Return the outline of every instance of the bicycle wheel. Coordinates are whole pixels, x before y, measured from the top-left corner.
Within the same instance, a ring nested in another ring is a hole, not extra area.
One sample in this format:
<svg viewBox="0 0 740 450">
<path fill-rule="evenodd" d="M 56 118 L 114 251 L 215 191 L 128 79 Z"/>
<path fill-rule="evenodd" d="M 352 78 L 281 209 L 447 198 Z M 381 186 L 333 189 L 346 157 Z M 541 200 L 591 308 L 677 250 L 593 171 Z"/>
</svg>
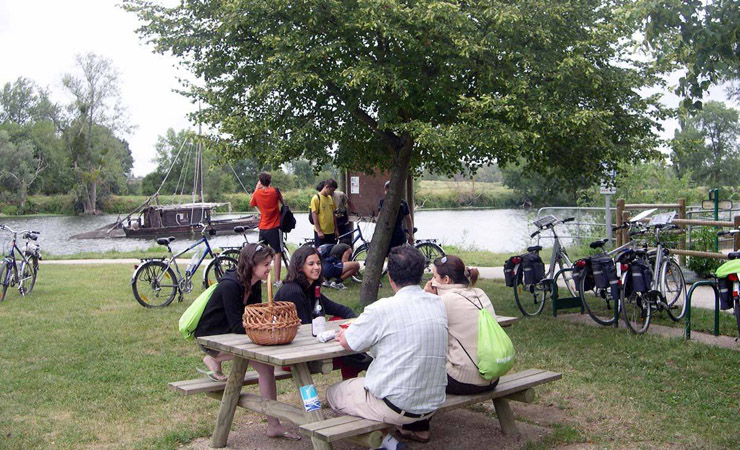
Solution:
<svg viewBox="0 0 740 450">
<path fill-rule="evenodd" d="M 3 301 L 6 295 L 7 290 L 10 283 L 10 267 L 4 260 L 0 265 L 0 301 Z"/>
<path fill-rule="evenodd" d="M 433 272 L 433 261 L 446 255 L 445 254 L 444 250 L 437 244 L 430 242 L 422 242 L 415 245 L 414 247 L 421 251 L 425 258 L 425 268 L 422 283 L 423 283 L 432 278 Z"/>
<path fill-rule="evenodd" d="M 20 280 L 19 287 L 23 295 L 29 294 L 34 288 L 37 276 L 37 271 L 38 263 L 36 258 L 32 256 L 28 259 L 28 263 L 24 263 L 22 267 Z"/>
<path fill-rule="evenodd" d="M 229 256 L 217 255 L 208 265 L 204 273 L 203 283 L 203 287 L 207 288 L 219 281 L 226 271 L 236 269 L 238 262 L 238 260 Z"/>
<path fill-rule="evenodd" d="M 178 290 L 178 283 L 175 273 L 163 261 L 148 261 L 141 265 L 135 272 L 132 282 L 132 288 L 134 296 L 139 303 L 145 307 L 163 307 L 169 305 L 173 300 Z"/>
<path fill-rule="evenodd" d="M 524 316 L 538 316 L 542 311 L 546 301 L 552 294 L 550 281 L 542 282 L 532 285 L 524 285 L 518 284 L 514 286 L 514 295 L 517 306 Z"/>
<path fill-rule="evenodd" d="M 613 302 L 608 290 L 604 289 L 600 289 L 593 286 L 591 290 L 586 289 L 587 277 L 590 273 L 590 268 L 589 271 L 584 271 L 579 281 L 579 285 L 578 289 L 580 298 L 585 310 L 596 323 L 606 326 L 613 325 L 615 321 L 614 311 L 612 308 L 612 303 L 616 304 L 618 302 Z"/>
<path fill-rule="evenodd" d="M 223 251 L 220 255 L 225 257 L 229 257 L 234 259 L 238 261 L 240 253 L 240 250 L 234 249 L 230 249 Z"/>
<path fill-rule="evenodd" d="M 286 244 L 283 247 L 282 257 L 281 255 L 282 261 L 286 269 L 286 271 L 289 266 L 289 264 L 291 256 L 290 252 Z"/>
<path fill-rule="evenodd" d="M 356 261 L 360 264 L 359 270 L 356 274 L 351 276 L 352 280 L 358 283 L 361 283 L 363 278 L 368 251 L 368 246 L 364 244 L 355 249 L 351 257 L 351 261 Z"/>
<path fill-rule="evenodd" d="M 620 292 L 620 307 L 622 312 L 623 320 L 630 331 L 634 334 L 642 334 L 646 332 L 649 326 L 652 312 L 648 295 L 648 293 L 631 292 L 629 296 L 625 296 L 626 289 L 623 283 Z M 628 272 L 627 276 L 631 276 Z"/>
<path fill-rule="evenodd" d="M 571 296 L 574 297 L 578 296 L 578 287 L 575 282 L 573 276 L 573 270 L 568 271 L 564 272 L 562 278 Z M 566 268 L 569 269 L 573 269 L 572 264 L 567 255 L 563 253 L 557 262 L 559 270 Z"/>
<path fill-rule="evenodd" d="M 662 273 L 663 284 L 662 288 L 666 303 L 668 307 L 667 310 L 669 317 L 674 321 L 678 321 L 683 318 L 686 312 L 687 305 L 686 298 L 687 297 L 685 279 L 679 265 L 671 258 L 667 264 L 663 265 L 663 275 Z"/>
</svg>

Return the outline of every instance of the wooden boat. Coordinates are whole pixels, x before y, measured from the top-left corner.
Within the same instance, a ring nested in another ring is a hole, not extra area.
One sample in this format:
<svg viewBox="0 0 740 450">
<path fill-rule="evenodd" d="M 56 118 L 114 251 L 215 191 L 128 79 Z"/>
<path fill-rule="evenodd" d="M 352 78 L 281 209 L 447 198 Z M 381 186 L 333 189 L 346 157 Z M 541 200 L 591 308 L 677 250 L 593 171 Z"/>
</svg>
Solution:
<svg viewBox="0 0 740 450">
<path fill-rule="evenodd" d="M 187 236 L 194 235 L 200 232 L 201 228 L 200 223 L 208 224 L 210 229 L 218 231 L 226 231 L 233 233 L 234 226 L 244 226 L 250 228 L 255 228 L 259 222 L 259 214 L 251 214 L 235 218 L 223 219 L 212 219 L 212 210 L 229 204 L 225 203 L 209 203 L 201 202 L 197 203 L 172 205 L 150 205 L 141 210 L 137 218 L 130 218 L 121 224 L 126 237 L 133 238 L 152 238 L 168 236 Z"/>
</svg>

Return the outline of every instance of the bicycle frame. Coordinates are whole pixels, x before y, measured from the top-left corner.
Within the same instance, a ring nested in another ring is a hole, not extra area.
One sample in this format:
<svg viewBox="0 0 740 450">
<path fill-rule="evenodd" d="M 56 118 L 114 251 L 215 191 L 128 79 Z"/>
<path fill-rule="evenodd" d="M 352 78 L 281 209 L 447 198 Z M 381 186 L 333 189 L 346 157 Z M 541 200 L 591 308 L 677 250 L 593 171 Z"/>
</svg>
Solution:
<svg viewBox="0 0 740 450">
<path fill-rule="evenodd" d="M 201 238 L 186 249 L 172 256 L 167 261 L 167 269 L 174 265 L 178 277 L 182 277 L 179 267 L 177 263 L 177 258 L 182 255 L 204 243 L 207 250 L 202 253 L 197 263 L 188 272 L 186 269 L 185 278 L 190 279 L 200 266 L 207 255 L 213 257 L 214 255 L 207 239 L 205 236 L 201 237 Z"/>
<path fill-rule="evenodd" d="M 7 255 L 3 255 L 3 259 L 7 267 L 5 279 L 0 281 L 4 285 L 10 285 L 12 281 L 20 283 L 21 279 L 18 274 L 20 271 L 21 275 L 26 265 L 31 263 L 30 258 L 27 258 L 17 245 L 17 236 L 18 232 L 8 230 L 12 235 L 12 239 L 9 251 Z M 17 263 L 16 258 L 16 250 L 21 261 L 20 267 Z M 12 276 L 10 268 L 17 269 L 12 271 L 13 275 Z M 10 278 L 14 276 L 14 280 Z"/>
</svg>

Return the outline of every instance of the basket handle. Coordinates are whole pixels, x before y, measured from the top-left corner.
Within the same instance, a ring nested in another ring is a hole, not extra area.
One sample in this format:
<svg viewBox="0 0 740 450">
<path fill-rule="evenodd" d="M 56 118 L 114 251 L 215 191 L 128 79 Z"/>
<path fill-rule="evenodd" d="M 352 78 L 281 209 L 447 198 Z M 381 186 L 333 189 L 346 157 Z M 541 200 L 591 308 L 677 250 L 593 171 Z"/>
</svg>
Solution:
<svg viewBox="0 0 740 450">
<path fill-rule="evenodd" d="M 272 283 L 271 280 L 271 272 L 272 271 L 268 272 L 267 281 L 267 285 L 268 303 L 269 307 L 272 307 L 273 305 Z"/>
</svg>

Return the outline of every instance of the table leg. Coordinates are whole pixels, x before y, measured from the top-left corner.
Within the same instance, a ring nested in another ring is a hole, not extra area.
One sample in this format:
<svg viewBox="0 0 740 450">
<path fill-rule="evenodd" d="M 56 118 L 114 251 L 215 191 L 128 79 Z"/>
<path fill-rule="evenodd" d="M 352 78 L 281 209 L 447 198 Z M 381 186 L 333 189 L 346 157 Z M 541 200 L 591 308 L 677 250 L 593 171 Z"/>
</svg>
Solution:
<svg viewBox="0 0 740 450">
<path fill-rule="evenodd" d="M 520 434 L 514 418 L 514 416 L 507 399 L 502 398 L 493 399 L 493 404 L 501 426 L 503 434 L 517 436 Z"/>
<path fill-rule="evenodd" d="M 232 424 L 235 411 L 241 391 L 241 389 L 248 364 L 248 360 L 241 358 L 234 358 L 232 368 L 224 390 L 216 423 L 212 437 L 211 444 L 211 448 L 222 448 L 226 446 L 228 436 Z"/>
<path fill-rule="evenodd" d="M 314 385 L 312 377 L 307 363 L 300 363 L 292 366 L 293 379 L 297 389 L 301 403 L 303 403 L 300 393 L 300 387 L 308 385 Z M 324 417 L 321 409 L 304 413 L 308 423 L 316 422 L 324 420 Z M 332 450 L 333 448 L 332 444 L 312 437 L 312 442 L 314 450 Z"/>
</svg>

